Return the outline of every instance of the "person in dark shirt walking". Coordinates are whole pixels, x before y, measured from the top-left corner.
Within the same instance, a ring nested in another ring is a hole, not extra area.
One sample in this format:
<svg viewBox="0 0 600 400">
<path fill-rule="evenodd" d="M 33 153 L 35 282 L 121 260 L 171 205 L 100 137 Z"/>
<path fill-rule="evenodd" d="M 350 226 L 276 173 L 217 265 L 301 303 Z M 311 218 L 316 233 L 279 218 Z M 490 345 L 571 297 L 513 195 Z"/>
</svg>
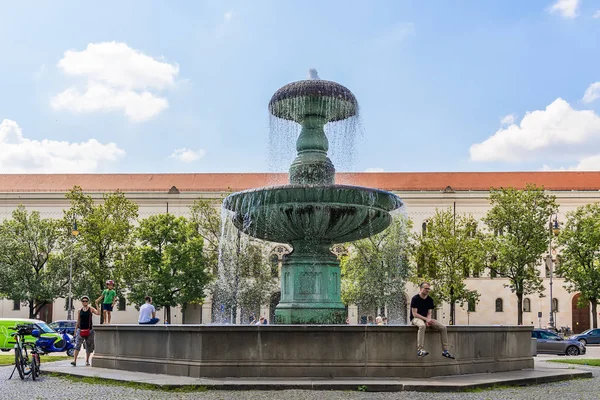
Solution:
<svg viewBox="0 0 600 400">
<path fill-rule="evenodd" d="M 441 337 L 441 343 L 443 351 L 442 356 L 452 359 L 456 358 L 448 351 L 448 339 L 446 326 L 430 317 L 435 306 L 433 299 L 429 297 L 430 285 L 427 281 L 420 284 L 420 292 L 412 298 L 410 306 L 410 318 L 412 325 L 418 326 L 417 345 L 418 350 L 417 353 L 418 357 L 425 357 L 430 353 L 424 349 L 425 333 L 427 327 L 440 331 Z"/>
<path fill-rule="evenodd" d="M 81 299 L 82 307 L 77 314 L 76 333 L 76 342 L 75 346 L 74 359 L 71 365 L 76 366 L 78 356 L 81 349 L 81 345 L 85 342 L 86 358 L 86 366 L 90 365 L 89 359 L 91 354 L 94 350 L 94 336 L 92 316 L 93 314 L 100 315 L 100 311 L 89 305 L 89 297 L 84 295 Z"/>
</svg>

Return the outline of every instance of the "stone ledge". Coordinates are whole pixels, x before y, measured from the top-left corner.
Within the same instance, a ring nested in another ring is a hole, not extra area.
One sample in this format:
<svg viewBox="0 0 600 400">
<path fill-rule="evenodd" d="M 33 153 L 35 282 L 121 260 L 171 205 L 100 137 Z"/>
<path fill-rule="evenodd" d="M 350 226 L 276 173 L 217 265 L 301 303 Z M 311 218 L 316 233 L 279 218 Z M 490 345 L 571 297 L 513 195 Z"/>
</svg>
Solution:
<svg viewBox="0 0 600 400">
<path fill-rule="evenodd" d="M 425 345 L 431 354 L 425 358 L 418 358 L 416 352 L 417 328 L 412 326 L 304 326 L 298 325 L 232 326 L 181 325 L 175 326 L 103 325 L 96 330 L 96 352 L 94 362 L 96 367 L 201 378 L 308 378 L 337 379 L 361 377 L 366 379 L 393 378 L 427 378 L 436 376 L 515 371 L 534 367 L 531 351 L 531 326 L 453 326 L 448 329 L 450 348 L 458 359 L 452 360 L 442 357 L 439 332 L 427 332 Z"/>
<path fill-rule="evenodd" d="M 327 379 L 208 379 L 124 371 L 94 367 L 73 367 L 65 361 L 45 364 L 42 372 L 77 377 L 92 377 L 110 381 L 131 382 L 150 385 L 164 389 L 183 387 L 191 387 L 204 388 L 211 390 L 290 390 L 294 389 L 305 390 L 356 390 L 360 387 L 369 392 L 391 392 L 408 391 L 431 392 L 458 392 L 479 389 L 493 388 L 497 386 L 522 386 L 569 380 L 573 379 L 592 378 L 592 372 L 563 368 L 539 368 L 488 374 L 478 374 L 451 376 L 423 379 L 366 379 L 362 378 L 329 380 Z"/>
</svg>

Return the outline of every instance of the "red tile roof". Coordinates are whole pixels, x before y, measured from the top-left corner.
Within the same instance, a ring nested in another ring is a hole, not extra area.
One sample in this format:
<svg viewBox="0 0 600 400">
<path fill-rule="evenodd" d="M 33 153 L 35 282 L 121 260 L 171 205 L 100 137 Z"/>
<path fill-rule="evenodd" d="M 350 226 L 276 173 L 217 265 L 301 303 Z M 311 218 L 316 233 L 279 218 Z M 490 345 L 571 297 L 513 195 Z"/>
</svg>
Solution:
<svg viewBox="0 0 600 400">
<path fill-rule="evenodd" d="M 259 173 L 204 173 L 182 174 L 157 174 L 0 174 L 0 192 L 66 192 L 75 185 L 81 186 L 84 191 L 111 191 L 120 190 L 126 192 L 148 191 L 155 192 L 168 192 L 173 185 L 181 192 L 192 191 L 236 191 L 270 185 L 287 183 L 287 174 Z M 528 183 L 533 183 L 554 191 L 600 191 L 600 172 L 437 172 L 419 173 L 383 172 L 381 173 L 337 173 L 336 183 L 364 186 L 396 191 L 440 191 L 449 186 L 456 191 L 487 191 L 491 187 L 508 187 L 523 188 Z"/>
</svg>

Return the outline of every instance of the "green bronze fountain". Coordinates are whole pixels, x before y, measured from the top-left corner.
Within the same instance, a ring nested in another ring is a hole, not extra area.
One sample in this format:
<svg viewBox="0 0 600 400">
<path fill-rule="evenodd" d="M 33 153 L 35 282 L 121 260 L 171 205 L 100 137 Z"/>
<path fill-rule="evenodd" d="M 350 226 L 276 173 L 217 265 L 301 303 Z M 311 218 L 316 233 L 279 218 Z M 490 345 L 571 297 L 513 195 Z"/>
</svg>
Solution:
<svg viewBox="0 0 600 400">
<path fill-rule="evenodd" d="M 354 117 L 358 111 L 358 104 L 354 95 L 346 87 L 334 82 L 317 79 L 309 79 L 291 83 L 279 89 L 270 100 L 269 112 L 276 117 L 296 122 L 302 126 L 296 144 L 297 155 L 289 170 L 289 185 L 267 187 L 234 193 L 225 199 L 223 205 L 229 211 L 233 222 L 237 229 L 253 237 L 274 242 L 291 244 L 293 251 L 283 262 L 281 281 L 281 299 L 275 310 L 275 322 L 279 324 L 345 324 L 346 314 L 345 307 L 341 300 L 339 259 L 330 251 L 332 244 L 349 242 L 368 237 L 383 231 L 392 222 L 390 212 L 402 206 L 401 200 L 395 194 L 375 189 L 335 184 L 335 168 L 328 156 L 329 142 L 324 130 L 326 124 Z"/>
</svg>

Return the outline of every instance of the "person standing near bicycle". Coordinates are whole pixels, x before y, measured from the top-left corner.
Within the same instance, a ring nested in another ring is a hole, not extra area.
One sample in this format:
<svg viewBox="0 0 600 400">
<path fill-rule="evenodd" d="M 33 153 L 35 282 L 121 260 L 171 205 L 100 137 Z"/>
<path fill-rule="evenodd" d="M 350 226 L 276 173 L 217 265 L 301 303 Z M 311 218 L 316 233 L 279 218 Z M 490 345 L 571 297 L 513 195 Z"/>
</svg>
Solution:
<svg viewBox="0 0 600 400">
<path fill-rule="evenodd" d="M 96 301 L 96 307 L 102 299 L 102 308 L 104 319 L 103 324 L 111 324 L 111 315 L 115 304 L 117 300 L 116 293 L 114 289 L 114 281 L 109 279 L 106 283 L 107 287 L 108 288 L 104 289 L 100 297 Z"/>
<path fill-rule="evenodd" d="M 76 337 L 76 342 L 75 346 L 74 359 L 71 365 L 76 366 L 77 362 L 77 358 L 81 348 L 81 346 L 85 341 L 86 359 L 86 366 L 90 366 L 89 358 L 94 349 L 93 314 L 100 315 L 100 311 L 89 305 L 89 297 L 84 295 L 81 299 L 82 307 L 78 312 L 77 317 L 77 321 L 75 329 Z"/>
</svg>

